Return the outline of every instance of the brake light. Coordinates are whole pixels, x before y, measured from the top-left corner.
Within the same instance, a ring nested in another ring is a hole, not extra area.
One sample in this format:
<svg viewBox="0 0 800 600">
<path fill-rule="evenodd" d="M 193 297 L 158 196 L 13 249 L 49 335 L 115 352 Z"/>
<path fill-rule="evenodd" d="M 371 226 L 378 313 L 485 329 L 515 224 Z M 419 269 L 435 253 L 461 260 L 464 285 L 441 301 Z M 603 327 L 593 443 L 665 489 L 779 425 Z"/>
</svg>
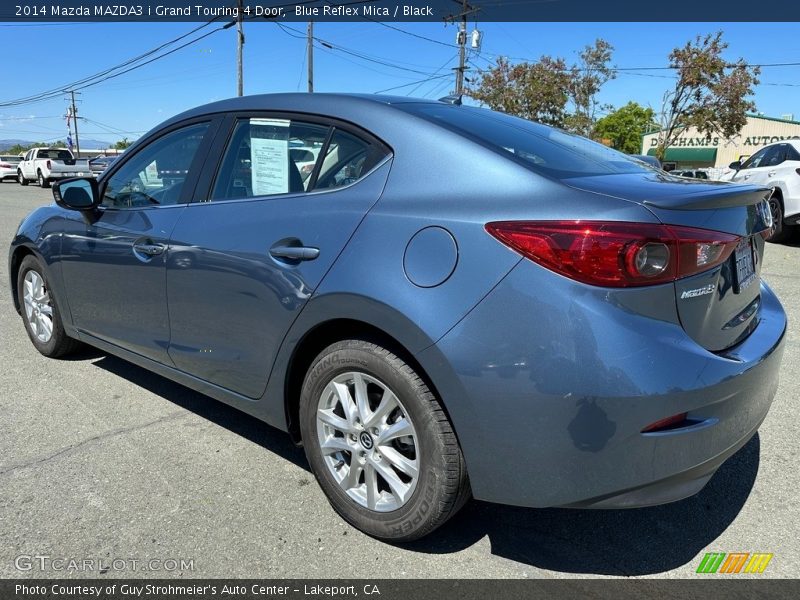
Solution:
<svg viewBox="0 0 800 600">
<path fill-rule="evenodd" d="M 50 170 L 52 169 L 51 165 L 51 161 L 49 160 L 47 160 L 46 165 L 47 169 Z"/>
<path fill-rule="evenodd" d="M 733 252 L 740 238 L 726 233 L 687 227 L 645 223 L 581 221 L 508 221 L 487 223 L 486 231 L 506 245 L 538 264 L 567 277 L 587 284 L 609 287 L 633 287 L 669 282 L 711 269 L 725 261 Z"/>
<path fill-rule="evenodd" d="M 800 168 L 798 168 L 797 170 L 796 168 L 796 172 L 799 176 L 800 174 Z"/>
<path fill-rule="evenodd" d="M 0 163 L 0 168 L 11 168 L 12 166 L 11 164 L 2 162 L 4 163 Z"/>
</svg>

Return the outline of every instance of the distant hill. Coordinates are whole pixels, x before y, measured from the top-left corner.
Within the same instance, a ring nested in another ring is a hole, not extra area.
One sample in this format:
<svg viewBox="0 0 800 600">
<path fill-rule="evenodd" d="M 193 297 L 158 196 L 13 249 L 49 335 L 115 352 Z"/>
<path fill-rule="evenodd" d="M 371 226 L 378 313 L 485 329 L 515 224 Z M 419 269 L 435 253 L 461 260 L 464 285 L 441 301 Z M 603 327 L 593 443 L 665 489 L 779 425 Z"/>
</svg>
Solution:
<svg viewBox="0 0 800 600">
<path fill-rule="evenodd" d="M 91 139 L 86 139 L 80 138 L 80 144 L 82 149 L 103 149 L 113 145 L 114 142 L 110 142 Z M 0 139 L 0 151 L 6 150 L 18 144 L 24 146 L 30 145 L 37 142 L 34 140 L 9 139 Z"/>
</svg>

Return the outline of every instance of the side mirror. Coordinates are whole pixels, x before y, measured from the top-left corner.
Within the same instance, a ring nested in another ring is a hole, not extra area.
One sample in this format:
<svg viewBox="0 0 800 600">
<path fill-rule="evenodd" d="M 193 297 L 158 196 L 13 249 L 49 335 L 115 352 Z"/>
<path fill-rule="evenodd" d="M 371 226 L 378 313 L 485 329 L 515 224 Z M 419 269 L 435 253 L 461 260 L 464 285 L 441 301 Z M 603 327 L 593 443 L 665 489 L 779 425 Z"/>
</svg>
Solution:
<svg viewBox="0 0 800 600">
<path fill-rule="evenodd" d="M 64 208 L 83 212 L 88 211 L 94 211 L 100 203 L 99 193 L 97 183 L 94 178 L 70 178 L 54 183 L 52 190 L 56 204 Z"/>
<path fill-rule="evenodd" d="M 737 171 L 741 169 L 742 165 L 741 161 L 735 161 L 729 164 L 729 168 L 734 170 Z"/>
</svg>

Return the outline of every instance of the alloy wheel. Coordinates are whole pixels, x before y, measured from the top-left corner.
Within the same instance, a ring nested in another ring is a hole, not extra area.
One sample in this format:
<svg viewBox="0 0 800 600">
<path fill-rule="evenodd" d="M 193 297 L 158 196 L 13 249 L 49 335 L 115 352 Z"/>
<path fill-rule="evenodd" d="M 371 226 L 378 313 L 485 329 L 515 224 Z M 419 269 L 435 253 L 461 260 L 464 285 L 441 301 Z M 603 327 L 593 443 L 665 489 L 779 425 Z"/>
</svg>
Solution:
<svg viewBox="0 0 800 600">
<path fill-rule="evenodd" d="M 324 462 L 333 478 L 347 495 L 363 507 L 379 512 L 387 512 L 399 509 L 411 498 L 418 480 L 420 459 L 417 444 L 417 436 L 413 423 L 396 394 L 383 383 L 373 377 L 361 372 L 347 372 L 336 377 L 325 387 L 318 401 L 317 414 L 317 435 Z"/>
<path fill-rule="evenodd" d="M 23 298 L 25 314 L 32 332 L 40 342 L 47 343 L 53 335 L 53 308 L 50 296 L 43 278 L 38 272 L 31 270 L 25 274 L 23 286 Z"/>
</svg>

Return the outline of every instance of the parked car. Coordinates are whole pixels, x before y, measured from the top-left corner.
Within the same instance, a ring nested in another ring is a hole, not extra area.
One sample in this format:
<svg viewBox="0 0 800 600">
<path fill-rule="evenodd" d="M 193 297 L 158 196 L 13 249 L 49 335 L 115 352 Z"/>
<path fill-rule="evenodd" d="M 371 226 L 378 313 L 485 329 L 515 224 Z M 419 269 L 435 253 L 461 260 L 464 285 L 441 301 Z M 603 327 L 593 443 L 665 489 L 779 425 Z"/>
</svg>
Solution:
<svg viewBox="0 0 800 600">
<path fill-rule="evenodd" d="M 94 176 L 98 176 L 111 164 L 116 160 L 117 156 L 107 156 L 101 155 L 89 160 L 89 166 L 91 171 Z"/>
<path fill-rule="evenodd" d="M 3 182 L 7 179 L 16 179 L 17 175 L 17 168 L 22 159 L 21 157 L 14 155 L 0 155 L 0 182 Z"/>
<path fill-rule="evenodd" d="M 549 127 L 480 108 L 406 98 L 325 94 L 283 94 L 235 98 L 192 109 L 165 122 L 141 139 L 99 177 L 61 181 L 52 189 L 57 204 L 36 209 L 20 226 L 9 251 L 12 297 L 34 347 L 47 357 L 64 356 L 84 342 L 198 390 L 286 431 L 303 447 L 314 475 L 337 512 L 368 535 L 397 542 L 423 537 L 451 517 L 470 498 L 529 507 L 618 508 L 667 503 L 699 492 L 719 467 L 755 434 L 775 396 L 786 328 L 783 306 L 759 276 L 771 217 L 764 186 L 693 181 L 659 172 L 607 147 Z M 303 180 L 288 140 L 321 147 L 311 176 Z M 159 176 L 140 186 L 148 169 Z"/>
<path fill-rule="evenodd" d="M 23 159 L 19 164 L 17 170 L 17 178 L 19 183 L 24 186 L 28 185 L 29 181 L 37 181 L 40 187 L 49 187 L 52 181 L 67 178 L 88 176 L 92 174 L 87 159 L 76 159 L 70 150 L 63 148 L 33 148 L 28 151 Z"/>
<path fill-rule="evenodd" d="M 676 176 L 691 178 L 708 180 L 709 178 L 708 173 L 705 171 L 697 169 L 692 169 L 688 170 L 675 170 L 671 173 Z"/>
<path fill-rule="evenodd" d="M 772 188 L 773 194 L 769 201 L 775 226 L 770 241 L 779 242 L 786 241 L 797 231 L 800 220 L 800 140 L 792 139 L 768 145 L 756 152 L 743 163 L 737 161 L 729 165 L 735 172 L 729 180 L 736 182 L 752 183 Z"/>
</svg>

